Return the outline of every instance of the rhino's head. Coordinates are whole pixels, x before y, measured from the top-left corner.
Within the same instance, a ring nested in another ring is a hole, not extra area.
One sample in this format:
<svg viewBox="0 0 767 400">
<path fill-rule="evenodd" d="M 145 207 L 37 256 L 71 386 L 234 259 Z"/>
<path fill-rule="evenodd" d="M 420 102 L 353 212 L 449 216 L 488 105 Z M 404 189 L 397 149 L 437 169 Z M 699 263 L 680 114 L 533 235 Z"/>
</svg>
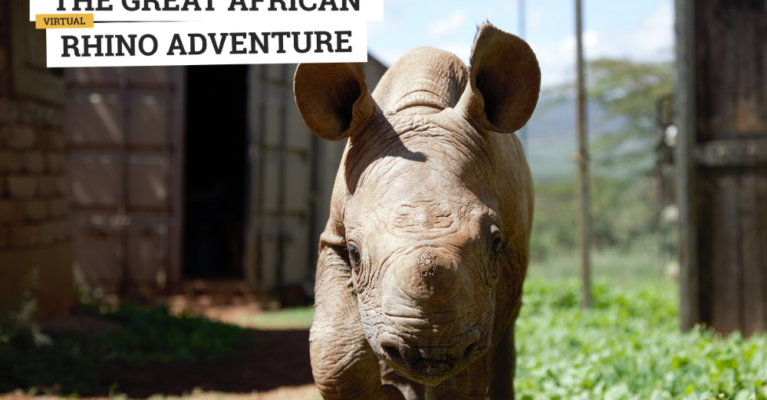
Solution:
<svg viewBox="0 0 767 400">
<path fill-rule="evenodd" d="M 373 351 L 400 375 L 432 386 L 455 374 L 484 355 L 492 343 L 498 279 L 525 274 L 501 269 L 526 268 L 515 264 L 523 252 L 526 259 L 530 219 L 525 211 L 531 194 L 510 197 L 519 181 L 514 176 L 530 173 L 507 163 L 525 163 L 517 141 L 491 132 L 512 133 L 525 124 L 536 106 L 540 85 L 540 71 L 534 54 L 525 42 L 488 24 L 481 26 L 473 46 L 470 70 L 453 54 L 423 47 L 406 54 L 385 74 L 372 97 L 367 89 L 361 64 L 302 64 L 297 69 L 294 86 L 296 101 L 306 123 L 317 136 L 329 140 L 351 139 L 336 183 L 328 231 L 336 234 L 345 247 L 350 277 L 350 290 L 354 290 L 367 339 Z"/>
</svg>

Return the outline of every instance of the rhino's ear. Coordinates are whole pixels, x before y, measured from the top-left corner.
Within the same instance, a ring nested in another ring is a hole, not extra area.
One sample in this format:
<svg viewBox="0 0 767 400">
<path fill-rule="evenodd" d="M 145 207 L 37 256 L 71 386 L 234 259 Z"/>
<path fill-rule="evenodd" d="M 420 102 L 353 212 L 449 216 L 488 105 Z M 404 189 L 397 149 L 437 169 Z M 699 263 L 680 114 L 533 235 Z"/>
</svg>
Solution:
<svg viewBox="0 0 767 400">
<path fill-rule="evenodd" d="M 540 89 L 541 77 L 540 69 L 535 54 L 527 43 L 518 37 L 498 29 L 487 22 L 479 28 L 474 43 L 470 63 L 470 82 L 455 109 L 463 111 L 466 116 L 488 130 L 503 133 L 513 133 L 525 125 L 531 116 L 537 104 Z"/>
<path fill-rule="evenodd" d="M 315 135 L 326 140 L 337 141 L 354 135 L 371 118 L 381 111 L 378 107 L 367 89 L 363 65 L 359 63 L 326 63 L 324 64 L 299 64 L 296 70 L 294 81 L 294 94 L 299 111 L 307 125 Z"/>
</svg>

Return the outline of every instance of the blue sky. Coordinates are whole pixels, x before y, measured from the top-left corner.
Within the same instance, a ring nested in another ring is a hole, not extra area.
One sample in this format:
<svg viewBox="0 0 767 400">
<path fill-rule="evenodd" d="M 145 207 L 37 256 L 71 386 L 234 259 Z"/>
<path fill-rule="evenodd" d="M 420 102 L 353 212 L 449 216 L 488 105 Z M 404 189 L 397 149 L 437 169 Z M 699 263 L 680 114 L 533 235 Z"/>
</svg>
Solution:
<svg viewBox="0 0 767 400">
<path fill-rule="evenodd" d="M 383 22 L 370 22 L 368 37 L 369 52 L 389 66 L 403 53 L 418 46 L 431 46 L 451 51 L 467 62 L 476 25 L 487 19 L 503 30 L 518 34 L 518 0 L 385 0 L 385 18 Z M 606 56 L 646 61 L 670 60 L 673 56 L 673 0 L 584 0 L 585 55 L 587 59 Z M 526 38 L 536 52 L 543 74 L 543 85 L 547 86 L 573 79 L 575 55 L 574 0 L 526 0 L 527 30 Z"/>
</svg>

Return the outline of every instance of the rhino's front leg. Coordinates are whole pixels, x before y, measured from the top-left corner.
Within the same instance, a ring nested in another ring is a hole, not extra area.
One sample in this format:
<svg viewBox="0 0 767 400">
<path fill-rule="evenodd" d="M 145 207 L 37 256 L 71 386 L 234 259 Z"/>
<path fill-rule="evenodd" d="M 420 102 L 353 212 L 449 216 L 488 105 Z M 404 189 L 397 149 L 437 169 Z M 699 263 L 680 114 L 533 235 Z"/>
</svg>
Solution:
<svg viewBox="0 0 767 400">
<path fill-rule="evenodd" d="M 388 366 L 382 361 L 380 361 L 381 369 L 382 383 L 394 386 L 400 390 L 406 400 L 425 400 L 425 385 L 403 377 L 396 373 L 392 368 Z"/>
<path fill-rule="evenodd" d="M 336 399 L 405 400 L 400 391 L 391 385 L 382 385 L 379 361 L 366 340 L 352 288 L 350 267 L 342 255 L 343 247 L 324 245 L 318 263 L 315 293 L 315 313 L 310 335 L 310 345 L 312 369 L 315 381 L 324 399 Z"/>
<path fill-rule="evenodd" d="M 447 380 L 435 387 L 427 387 L 427 399 L 433 399 L 440 400 L 445 399 L 486 400 L 514 400 L 513 381 L 516 356 L 514 341 L 514 328 L 509 328 L 501 337 L 497 345 L 483 357 L 475 362 L 465 370 L 454 377 Z"/>
<path fill-rule="evenodd" d="M 513 324 L 502 337 L 494 354 L 491 375 L 491 380 L 487 398 L 490 400 L 514 400 L 514 390 L 513 383 L 516 366 L 516 355 Z"/>
</svg>

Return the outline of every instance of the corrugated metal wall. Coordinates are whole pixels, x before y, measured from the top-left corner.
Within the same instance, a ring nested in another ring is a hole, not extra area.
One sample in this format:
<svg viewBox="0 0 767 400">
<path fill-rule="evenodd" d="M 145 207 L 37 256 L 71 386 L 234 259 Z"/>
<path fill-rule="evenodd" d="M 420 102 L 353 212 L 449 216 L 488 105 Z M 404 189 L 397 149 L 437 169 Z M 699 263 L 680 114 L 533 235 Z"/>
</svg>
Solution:
<svg viewBox="0 0 767 400">
<path fill-rule="evenodd" d="M 181 118 L 183 111 L 184 69 L 180 67 L 149 67 L 145 68 L 79 68 L 66 70 L 67 98 L 65 129 L 67 151 L 69 207 L 74 253 L 74 267 L 76 276 L 90 285 L 104 288 L 111 292 L 124 292 L 139 288 L 162 289 L 166 283 L 180 280 L 179 236 L 181 227 L 180 192 L 182 135 Z"/>
<path fill-rule="evenodd" d="M 71 217 L 76 275 L 81 282 L 113 292 L 153 292 L 178 289 L 183 279 L 183 203 L 186 71 L 185 67 L 152 67 L 148 68 L 79 68 L 67 70 L 67 106 L 65 128 L 67 144 Z M 345 143 L 321 141 L 306 128 L 294 102 L 292 84 L 296 65 L 256 65 L 249 68 L 246 118 L 248 122 L 248 181 L 243 262 L 244 273 L 253 289 L 260 293 L 269 293 L 283 285 L 313 281 L 319 235 L 327 221 L 333 183 Z M 366 69 L 371 92 L 387 68 L 371 57 Z"/>
<path fill-rule="evenodd" d="M 327 221 L 333 184 L 345 142 L 329 142 L 318 139 L 305 125 L 294 102 L 292 83 L 296 65 L 265 65 L 250 67 L 250 102 L 249 106 L 250 132 L 251 195 L 249 201 L 249 224 L 247 236 L 245 264 L 247 277 L 252 286 L 262 294 L 287 284 L 302 282 L 313 282 L 319 236 Z M 371 57 L 366 69 L 369 88 L 371 92 L 387 68 Z"/>
</svg>

